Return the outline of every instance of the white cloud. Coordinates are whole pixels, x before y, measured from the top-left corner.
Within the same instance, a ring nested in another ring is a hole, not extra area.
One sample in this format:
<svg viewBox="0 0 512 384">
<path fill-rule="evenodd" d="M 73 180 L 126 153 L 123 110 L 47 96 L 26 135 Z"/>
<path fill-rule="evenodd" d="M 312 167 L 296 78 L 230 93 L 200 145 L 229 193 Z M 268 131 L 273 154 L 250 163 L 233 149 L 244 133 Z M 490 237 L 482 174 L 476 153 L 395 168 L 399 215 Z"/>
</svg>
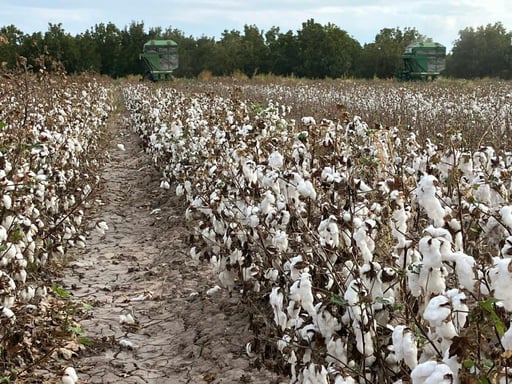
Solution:
<svg viewBox="0 0 512 384">
<path fill-rule="evenodd" d="M 508 0 L 488 0 L 482 3 L 471 0 L 397 0 L 393 1 L 377 0 L 184 0 L 136 0 L 85 0 L 79 1 L 45 0 L 44 5 L 38 0 L 2 0 L 2 11 L 0 15 L 0 26 L 13 24 L 24 32 L 47 31 L 48 22 L 61 23 L 65 30 L 73 34 L 80 33 L 98 23 L 112 22 L 122 29 L 133 21 L 143 21 L 146 27 L 178 28 L 187 35 L 219 37 L 224 30 L 242 30 L 245 24 L 254 25 L 265 31 L 276 25 L 283 31 L 300 29 L 303 22 L 312 18 L 323 24 L 331 22 L 342 28 L 362 44 L 372 41 L 382 28 L 414 27 L 421 33 L 450 47 L 458 37 L 458 32 L 466 27 L 475 27 L 501 21 L 507 30 L 512 29 L 512 8 Z"/>
</svg>

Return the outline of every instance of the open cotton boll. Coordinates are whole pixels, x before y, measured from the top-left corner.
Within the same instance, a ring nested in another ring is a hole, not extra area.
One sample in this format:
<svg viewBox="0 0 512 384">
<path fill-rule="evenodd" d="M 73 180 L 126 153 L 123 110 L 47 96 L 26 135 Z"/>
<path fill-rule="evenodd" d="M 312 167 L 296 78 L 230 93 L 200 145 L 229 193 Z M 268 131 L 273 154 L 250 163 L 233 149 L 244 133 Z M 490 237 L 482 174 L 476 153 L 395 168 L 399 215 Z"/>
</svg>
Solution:
<svg viewBox="0 0 512 384">
<path fill-rule="evenodd" d="M 278 327 L 280 327 L 283 332 L 286 328 L 287 322 L 287 317 L 283 310 L 283 305 L 284 295 L 280 291 L 280 287 L 274 287 L 269 297 L 271 307 L 273 308 L 274 314 L 274 321 Z"/>
<path fill-rule="evenodd" d="M 491 281 L 491 286 L 494 290 L 494 296 L 503 303 L 503 305 L 506 311 L 512 311 L 512 259 L 509 258 L 505 259 L 500 259 L 494 258 L 494 266 L 489 271 L 489 277 Z"/>
<path fill-rule="evenodd" d="M 509 229 L 512 229 L 512 206 L 508 205 L 510 206 L 503 206 L 500 210 L 499 212 L 502 219 Z"/>
<path fill-rule="evenodd" d="M 403 325 L 398 325 L 393 329 L 392 338 L 393 347 L 395 352 L 396 358 L 398 362 L 403 360 L 410 369 L 414 369 L 417 364 L 417 358 L 418 350 L 416 340 L 412 331 L 407 327 Z"/>
<path fill-rule="evenodd" d="M 507 330 L 503 335 L 500 340 L 503 347 L 506 351 L 512 351 L 512 322 L 511 322 L 508 329 Z"/>
<path fill-rule="evenodd" d="M 316 200 L 317 194 L 315 190 L 311 181 L 309 180 L 300 180 L 298 184 L 297 185 L 297 192 L 303 197 L 309 198 L 313 200 Z"/>
<path fill-rule="evenodd" d="M 441 241 L 439 239 L 430 237 L 431 236 L 426 236 L 421 238 L 418 245 L 419 250 L 422 256 L 424 268 L 440 268 L 442 265 L 442 258 L 440 250 L 441 245 Z"/>
<path fill-rule="evenodd" d="M 451 306 L 449 298 L 443 295 L 439 295 L 431 298 L 424 310 L 423 314 L 423 318 L 428 321 L 431 326 L 441 326 L 444 321 L 450 316 L 451 312 Z"/>
<path fill-rule="evenodd" d="M 434 361 L 427 361 L 416 366 L 411 373 L 412 384 L 453 384 L 453 373 L 448 365 Z"/>
<path fill-rule="evenodd" d="M 282 168 L 284 164 L 284 159 L 283 155 L 279 152 L 278 151 L 274 151 L 269 155 L 268 159 L 268 163 L 271 168 L 277 170 L 282 169 Z"/>
<path fill-rule="evenodd" d="M 428 216 L 434 222 L 434 226 L 438 227 L 442 227 L 444 223 L 444 218 L 447 213 L 436 196 L 436 190 L 438 182 L 437 178 L 432 175 L 424 175 L 420 180 L 419 184 L 414 191 L 416 197 L 419 205 L 421 206 Z"/>
</svg>

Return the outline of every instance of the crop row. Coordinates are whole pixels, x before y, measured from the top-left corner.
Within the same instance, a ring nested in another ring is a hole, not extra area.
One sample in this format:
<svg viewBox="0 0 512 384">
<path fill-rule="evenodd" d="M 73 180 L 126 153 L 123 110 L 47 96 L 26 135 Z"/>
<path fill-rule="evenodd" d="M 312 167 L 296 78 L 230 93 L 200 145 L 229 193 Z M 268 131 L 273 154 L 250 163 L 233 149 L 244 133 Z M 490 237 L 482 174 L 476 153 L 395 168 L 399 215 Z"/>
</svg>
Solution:
<svg viewBox="0 0 512 384">
<path fill-rule="evenodd" d="M 208 261 L 224 289 L 241 291 L 247 301 L 254 305 L 253 327 L 259 335 L 247 347 L 247 354 L 269 356 L 269 348 L 274 351 L 273 359 L 290 375 L 292 383 L 398 383 L 412 379 L 412 383 L 456 383 L 476 379 L 485 382 L 509 383 L 512 344 L 511 311 L 512 257 L 511 153 L 489 146 L 468 148 L 463 133 L 453 131 L 442 146 L 435 138 L 420 142 L 414 126 L 370 126 L 358 117 L 333 120 L 303 116 L 299 121 L 286 118 L 294 107 L 273 101 L 265 105 L 242 98 L 234 88 L 232 98 L 211 92 L 195 93 L 138 85 L 124 88 L 130 126 L 141 136 L 156 165 L 162 169 L 162 188 L 174 186 L 187 202 L 186 214 L 195 239 L 189 255 L 197 261 Z"/>
<path fill-rule="evenodd" d="M 44 75 L 38 76 L 6 74 L 0 80 L 0 180 L 0 350 L 4 363 L 0 375 L 10 367 L 26 367 L 33 363 L 38 353 L 45 353 L 52 345 L 46 345 L 36 337 L 35 324 L 41 319 L 51 318 L 52 309 L 45 300 L 49 284 L 46 277 L 48 262 L 59 262 L 67 249 L 74 246 L 84 246 L 85 236 L 80 228 L 84 215 L 84 206 L 91 197 L 98 180 L 96 171 L 99 165 L 97 157 L 106 120 L 110 110 L 110 97 L 108 89 L 93 79 L 81 79 L 49 78 Z"/>
</svg>

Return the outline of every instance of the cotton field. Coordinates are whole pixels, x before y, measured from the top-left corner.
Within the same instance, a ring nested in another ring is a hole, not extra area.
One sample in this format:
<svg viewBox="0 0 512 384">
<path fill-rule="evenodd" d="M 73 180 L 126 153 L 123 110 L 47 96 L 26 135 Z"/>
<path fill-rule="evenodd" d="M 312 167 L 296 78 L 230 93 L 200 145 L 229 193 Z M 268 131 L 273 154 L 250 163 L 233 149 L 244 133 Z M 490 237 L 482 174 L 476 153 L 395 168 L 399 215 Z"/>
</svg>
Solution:
<svg viewBox="0 0 512 384">
<path fill-rule="evenodd" d="M 27 76 L 5 75 L 0 80 L 0 210 L 0 350 L 4 364 L 0 373 L 3 382 L 4 369 L 12 364 L 25 368 L 32 364 L 51 348 L 43 339 L 51 339 L 49 333 L 40 340 L 34 324 L 44 324 L 57 309 L 50 306 L 47 296 L 50 286 L 44 277 L 49 261 L 58 262 L 70 247 L 84 247 L 85 237 L 81 228 L 85 208 L 92 197 L 98 180 L 96 173 L 100 165 L 98 154 L 100 141 L 110 109 L 110 90 L 92 78 L 71 80 L 49 78 L 44 75 L 37 77 Z"/>
<path fill-rule="evenodd" d="M 512 90 L 509 85 L 380 85 L 349 82 L 340 88 L 314 83 L 296 85 L 223 83 L 211 85 L 154 87 L 142 84 L 126 86 L 123 91 L 128 112 L 127 123 L 140 135 L 156 166 L 162 170 L 161 188 L 173 189 L 186 203 L 186 218 L 192 234 L 190 257 L 197 263 L 209 263 L 221 289 L 240 292 L 244 302 L 253 307 L 252 329 L 256 336 L 245 348 L 249 358 L 264 358 L 290 376 L 290 383 L 512 383 L 512 264 L 512 204 L 510 200 L 512 161 L 508 137 L 512 119 Z M 212 287 L 210 294 L 214 297 L 219 287 Z"/>
<path fill-rule="evenodd" d="M 181 198 L 190 238 L 188 261 L 209 268 L 217 281 L 204 293 L 213 300 L 223 291 L 235 296 L 252 314 L 247 330 L 255 337 L 244 346 L 246 357 L 288 376 L 290 383 L 413 383 L 512 383 L 512 156 L 510 132 L 512 125 L 512 85 L 498 82 L 397 84 L 389 82 L 337 81 L 311 82 L 289 81 L 176 81 L 170 84 L 112 83 L 88 77 L 67 78 L 25 75 L 0 78 L 0 350 L 5 362 L 26 369 L 39 361 L 38 353 L 51 353 L 32 327 L 69 318 L 52 307 L 49 291 L 60 292 L 48 284 L 49 263 L 60 263 L 69 248 L 86 246 L 83 222 L 93 201 L 105 152 L 108 119 L 116 104 L 115 93 L 122 93 L 126 110 L 123 123 L 139 135 L 147 153 L 161 173 L 161 189 Z M 103 236 L 109 233 L 108 222 L 99 221 L 90 226 Z M 61 374 L 62 380 L 76 381 L 73 366 Z M 119 323 L 130 324 L 135 319 L 124 314 Z M 116 151 L 125 152 L 129 147 L 118 141 Z"/>
</svg>

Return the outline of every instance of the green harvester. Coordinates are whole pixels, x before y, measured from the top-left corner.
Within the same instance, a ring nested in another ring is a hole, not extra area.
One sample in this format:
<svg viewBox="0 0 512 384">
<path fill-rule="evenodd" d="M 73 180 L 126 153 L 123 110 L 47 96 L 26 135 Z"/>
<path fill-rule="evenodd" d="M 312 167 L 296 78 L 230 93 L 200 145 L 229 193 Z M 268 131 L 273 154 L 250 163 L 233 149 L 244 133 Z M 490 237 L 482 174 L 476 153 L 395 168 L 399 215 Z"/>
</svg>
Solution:
<svg viewBox="0 0 512 384">
<path fill-rule="evenodd" d="M 139 58 L 143 61 L 145 66 L 144 79 L 155 81 L 168 80 L 172 79 L 173 71 L 178 68 L 178 55 L 177 51 L 178 47 L 176 42 L 172 40 L 150 40 L 143 45 L 143 53 L 141 53 Z"/>
<path fill-rule="evenodd" d="M 402 56 L 403 67 L 397 74 L 397 78 L 401 80 L 435 80 L 445 68 L 446 56 L 446 47 L 438 43 L 432 42 L 415 42 L 407 46 Z"/>
</svg>

